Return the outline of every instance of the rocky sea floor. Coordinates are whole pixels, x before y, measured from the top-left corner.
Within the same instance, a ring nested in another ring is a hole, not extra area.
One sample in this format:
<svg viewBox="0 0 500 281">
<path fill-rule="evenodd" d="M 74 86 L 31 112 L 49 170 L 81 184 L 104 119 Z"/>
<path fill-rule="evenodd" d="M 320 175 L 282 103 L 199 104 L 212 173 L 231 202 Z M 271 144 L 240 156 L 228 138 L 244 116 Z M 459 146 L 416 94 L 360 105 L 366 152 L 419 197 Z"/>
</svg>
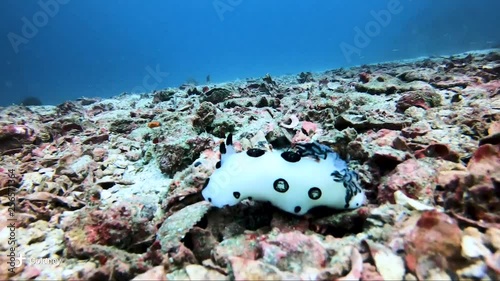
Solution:
<svg viewBox="0 0 500 281">
<path fill-rule="evenodd" d="M 487 50 L 451 56 L 363 66 L 294 76 L 270 77 L 213 85 L 186 85 L 142 95 L 125 94 L 109 99 L 84 98 L 54 106 L 11 106 L 0 109 L 0 242 L 0 280 L 394 280 L 500 280 L 500 50 Z M 201 190 L 219 158 L 218 145 L 230 131 L 241 149 L 266 145 L 280 150 L 300 141 L 319 141 L 340 153 L 360 175 L 360 180 L 367 193 L 367 205 L 355 210 L 341 211 L 319 208 L 302 217 L 286 213 L 264 202 L 243 202 L 235 206 L 217 209 L 202 199 Z"/>
</svg>

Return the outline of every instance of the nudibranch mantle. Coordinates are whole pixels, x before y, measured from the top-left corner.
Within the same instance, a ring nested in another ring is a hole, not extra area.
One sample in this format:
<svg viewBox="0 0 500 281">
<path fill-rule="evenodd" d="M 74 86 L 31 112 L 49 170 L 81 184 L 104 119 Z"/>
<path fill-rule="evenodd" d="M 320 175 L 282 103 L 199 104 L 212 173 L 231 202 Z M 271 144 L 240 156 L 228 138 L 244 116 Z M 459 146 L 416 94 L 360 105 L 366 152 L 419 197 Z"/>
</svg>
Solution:
<svg viewBox="0 0 500 281">
<path fill-rule="evenodd" d="M 327 146 L 315 142 L 295 145 L 296 151 L 269 151 L 258 149 L 251 149 L 238 153 L 234 151 L 231 133 L 227 138 L 225 143 L 220 144 L 221 160 L 217 163 L 215 172 L 206 180 L 202 193 L 203 197 L 217 207 L 232 206 L 245 199 L 261 201 L 268 201 L 275 206 L 287 212 L 298 215 L 302 215 L 308 212 L 312 207 L 323 206 L 339 209 L 355 209 L 364 204 L 365 200 L 364 190 L 360 186 L 357 173 L 349 169 L 346 162 L 336 153 Z"/>
</svg>

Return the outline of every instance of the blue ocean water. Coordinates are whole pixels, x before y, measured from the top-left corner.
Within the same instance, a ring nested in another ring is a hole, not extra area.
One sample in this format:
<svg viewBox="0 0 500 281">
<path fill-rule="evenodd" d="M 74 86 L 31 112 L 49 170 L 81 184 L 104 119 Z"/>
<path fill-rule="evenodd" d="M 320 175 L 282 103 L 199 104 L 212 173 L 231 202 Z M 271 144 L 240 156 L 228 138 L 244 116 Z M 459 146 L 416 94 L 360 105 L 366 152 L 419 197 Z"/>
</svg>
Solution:
<svg viewBox="0 0 500 281">
<path fill-rule="evenodd" d="M 303 71 L 318 71 L 355 65 L 426 56 L 445 55 L 472 50 L 499 47 L 500 1 L 496 0 L 350 0 L 301 0 L 150 0 L 146 1 L 54 0 L 23 1 L 17 0 L 1 0 L 0 5 L 1 20 L 0 31 L 0 105 L 18 103 L 27 96 L 36 96 L 45 104 L 56 104 L 81 97 L 109 97 L 125 92 L 151 91 L 192 81 L 204 84 L 208 75 L 212 83 L 266 75 L 294 74 Z"/>
</svg>

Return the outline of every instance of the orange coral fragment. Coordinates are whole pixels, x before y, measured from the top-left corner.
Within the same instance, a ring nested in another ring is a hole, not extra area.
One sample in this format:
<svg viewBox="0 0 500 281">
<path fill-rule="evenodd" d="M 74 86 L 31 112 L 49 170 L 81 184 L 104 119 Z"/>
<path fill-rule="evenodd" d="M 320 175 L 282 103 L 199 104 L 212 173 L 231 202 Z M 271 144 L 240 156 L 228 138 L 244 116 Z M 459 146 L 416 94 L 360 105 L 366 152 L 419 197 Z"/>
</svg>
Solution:
<svg viewBox="0 0 500 281">
<path fill-rule="evenodd" d="M 153 121 L 148 123 L 148 127 L 151 128 L 159 127 L 161 125 L 159 121 Z"/>
</svg>

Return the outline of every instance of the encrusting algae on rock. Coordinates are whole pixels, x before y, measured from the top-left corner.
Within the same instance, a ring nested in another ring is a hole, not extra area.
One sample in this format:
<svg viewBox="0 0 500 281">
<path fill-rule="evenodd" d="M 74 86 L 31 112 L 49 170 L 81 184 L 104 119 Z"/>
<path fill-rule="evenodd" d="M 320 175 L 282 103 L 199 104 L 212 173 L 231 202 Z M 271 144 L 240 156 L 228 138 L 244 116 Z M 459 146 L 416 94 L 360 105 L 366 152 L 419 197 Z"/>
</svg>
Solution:
<svg viewBox="0 0 500 281">
<path fill-rule="evenodd" d="M 9 208 L 13 199 L 16 205 L 17 251 L 31 258 L 62 259 L 58 264 L 25 264 L 9 273 L 9 247 L 1 244 L 0 279 L 73 280 L 301 280 L 466 280 L 495 280 L 500 278 L 500 215 L 498 191 L 500 180 L 500 112 L 499 77 L 500 53 L 495 50 L 406 62 L 367 65 L 318 73 L 304 72 L 296 76 L 271 77 L 211 85 L 186 85 L 141 95 L 123 95 L 108 99 L 83 99 L 54 106 L 12 106 L 0 109 L 0 190 L 1 196 L 0 241 L 7 241 L 10 235 Z M 238 179 L 254 178 L 254 185 L 230 184 Z M 341 192 L 332 197 L 327 183 Z M 327 204 L 314 204 L 322 198 L 329 198 Z M 301 196 L 285 197 L 298 190 Z M 327 173 L 317 174 L 324 166 Z"/>
</svg>

